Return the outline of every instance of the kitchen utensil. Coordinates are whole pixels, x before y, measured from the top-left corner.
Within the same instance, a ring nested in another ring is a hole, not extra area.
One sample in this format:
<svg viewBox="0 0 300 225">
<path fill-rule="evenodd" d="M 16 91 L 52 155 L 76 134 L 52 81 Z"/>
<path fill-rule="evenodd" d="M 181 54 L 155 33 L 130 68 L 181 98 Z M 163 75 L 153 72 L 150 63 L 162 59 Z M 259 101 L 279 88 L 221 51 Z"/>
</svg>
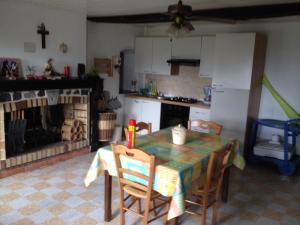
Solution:
<svg viewBox="0 0 300 225">
<path fill-rule="evenodd" d="M 205 104 L 210 104 L 211 100 L 211 93 L 212 87 L 209 85 L 205 85 L 207 86 L 203 86 L 204 97 L 203 102 Z"/>
<path fill-rule="evenodd" d="M 272 134 L 272 137 L 270 141 L 268 142 L 271 144 L 275 144 L 279 145 L 280 143 L 280 136 L 276 134 Z"/>
<path fill-rule="evenodd" d="M 180 123 L 179 125 L 172 128 L 172 136 L 173 144 L 180 145 L 181 145 L 185 144 L 186 136 L 187 131 L 185 127 L 183 127 Z"/>
</svg>

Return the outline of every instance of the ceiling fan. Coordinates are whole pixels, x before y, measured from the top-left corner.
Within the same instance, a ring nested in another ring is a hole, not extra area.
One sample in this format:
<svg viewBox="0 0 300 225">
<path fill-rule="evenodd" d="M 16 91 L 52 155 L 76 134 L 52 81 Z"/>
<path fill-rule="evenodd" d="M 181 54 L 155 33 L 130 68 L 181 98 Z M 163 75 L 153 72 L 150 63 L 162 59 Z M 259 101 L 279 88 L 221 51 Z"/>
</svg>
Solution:
<svg viewBox="0 0 300 225">
<path fill-rule="evenodd" d="M 184 5 L 181 0 L 176 4 L 170 5 L 168 7 L 168 12 L 163 14 L 170 16 L 173 22 L 170 26 L 167 31 L 172 35 L 176 36 L 181 34 L 185 34 L 195 30 L 194 26 L 190 22 L 191 20 L 195 21 L 197 20 L 218 22 L 227 23 L 235 23 L 235 21 L 233 20 L 219 18 L 215 17 L 197 16 L 193 15 L 193 11 L 191 6 L 187 5 Z"/>
</svg>

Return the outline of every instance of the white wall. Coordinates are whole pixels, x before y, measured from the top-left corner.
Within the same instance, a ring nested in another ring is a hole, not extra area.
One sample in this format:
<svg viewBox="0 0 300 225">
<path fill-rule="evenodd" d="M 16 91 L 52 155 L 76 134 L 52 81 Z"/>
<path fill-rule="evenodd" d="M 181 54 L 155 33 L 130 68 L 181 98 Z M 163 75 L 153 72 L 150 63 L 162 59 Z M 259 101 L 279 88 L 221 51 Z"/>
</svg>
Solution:
<svg viewBox="0 0 300 225">
<path fill-rule="evenodd" d="M 212 34 L 227 32 L 261 32 L 267 35 L 268 39 L 267 53 L 266 56 L 265 72 L 275 88 L 290 104 L 300 114 L 300 103 L 299 99 L 300 93 L 300 62 L 300 22 L 294 21 L 296 22 L 267 22 L 263 23 L 241 24 L 226 25 L 214 24 L 199 24 L 195 26 L 196 30 L 191 35 Z M 262 118 L 271 118 L 284 120 L 288 119 L 284 112 L 279 105 L 264 87 L 263 89 L 259 117 Z M 155 36 L 167 35 L 166 33 L 167 25 L 160 25 L 162 26 L 148 27 L 145 35 L 157 35 Z M 262 136 L 269 138 L 274 131 L 272 130 L 263 130 Z"/>
<path fill-rule="evenodd" d="M 91 22 L 87 22 L 87 66 L 89 69 L 93 65 L 93 61 L 95 57 L 104 58 L 110 58 L 113 56 L 118 56 L 122 50 L 127 49 L 134 49 L 134 42 L 136 36 L 142 34 L 143 28 L 131 25 L 117 24 L 104 24 Z M 115 69 L 112 77 L 102 76 L 104 79 L 104 90 L 109 91 L 111 97 L 117 97 L 123 105 L 123 95 L 119 95 L 119 73 Z M 123 107 L 117 111 L 117 123 L 122 124 L 123 122 Z"/>
<path fill-rule="evenodd" d="M 53 58 L 54 67 L 57 71 L 62 73 L 64 64 L 70 64 L 73 75 L 77 75 L 77 63 L 86 63 L 86 13 L 74 12 L 61 9 L 40 6 L 28 3 L 18 2 L 8 0 L 0 1 L 0 57 L 12 57 L 21 58 L 23 67 L 23 74 L 25 74 L 26 65 L 35 66 L 39 72 L 43 71 L 43 68 L 49 58 Z M 37 34 L 37 26 L 43 22 L 45 24 L 46 28 L 51 33 L 46 38 L 46 49 L 41 49 L 41 35 Z M 36 44 L 36 52 L 32 53 L 24 52 L 24 42 L 31 42 Z M 68 45 L 68 51 L 65 55 L 59 51 L 59 45 L 63 42 Z"/>
</svg>

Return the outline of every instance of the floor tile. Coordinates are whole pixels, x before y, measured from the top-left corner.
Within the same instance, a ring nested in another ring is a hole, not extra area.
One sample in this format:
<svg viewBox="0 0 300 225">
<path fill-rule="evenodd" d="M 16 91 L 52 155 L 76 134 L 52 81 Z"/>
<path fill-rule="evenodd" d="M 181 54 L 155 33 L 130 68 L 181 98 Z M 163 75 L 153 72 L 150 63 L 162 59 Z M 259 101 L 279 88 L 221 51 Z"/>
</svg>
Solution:
<svg viewBox="0 0 300 225">
<path fill-rule="evenodd" d="M 93 153 L 33 171 L 19 174 L 6 178 L 0 180 L 0 224 L 7 225 L 21 224 L 28 225 L 38 224 L 49 225 L 71 225 L 76 224 L 85 225 L 92 225 L 96 224 L 107 225 L 119 225 L 119 198 L 117 180 L 113 177 L 113 220 L 109 223 L 104 223 L 103 218 L 104 213 L 103 208 L 104 203 L 103 194 L 104 177 L 101 176 L 87 188 L 84 187 L 83 181 L 95 153 Z M 275 170 L 268 167 L 248 165 L 244 171 L 233 169 L 231 175 L 229 203 L 220 205 L 218 216 L 218 225 L 299 225 L 300 217 L 300 177 L 299 172 L 294 176 L 289 178 L 283 177 Z M 199 218 L 186 215 L 181 218 L 182 225 L 190 225 L 199 224 Z M 131 213 L 126 213 L 126 225 L 138 225 L 140 220 Z M 207 220 L 207 224 L 211 224 L 211 210 L 208 210 Z M 153 222 L 153 225 L 157 225 L 162 224 L 162 220 Z"/>
</svg>

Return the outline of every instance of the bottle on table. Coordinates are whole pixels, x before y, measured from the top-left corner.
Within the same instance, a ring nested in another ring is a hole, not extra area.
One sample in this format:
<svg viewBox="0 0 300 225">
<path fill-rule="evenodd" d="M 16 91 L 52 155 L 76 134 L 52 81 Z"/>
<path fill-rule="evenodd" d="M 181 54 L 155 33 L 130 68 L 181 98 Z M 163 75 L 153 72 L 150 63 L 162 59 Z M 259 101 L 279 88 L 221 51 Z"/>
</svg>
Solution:
<svg viewBox="0 0 300 225">
<path fill-rule="evenodd" d="M 136 120 L 132 119 L 129 119 L 128 124 L 128 148 L 134 148 L 135 144 L 135 134 L 136 124 Z"/>
</svg>

